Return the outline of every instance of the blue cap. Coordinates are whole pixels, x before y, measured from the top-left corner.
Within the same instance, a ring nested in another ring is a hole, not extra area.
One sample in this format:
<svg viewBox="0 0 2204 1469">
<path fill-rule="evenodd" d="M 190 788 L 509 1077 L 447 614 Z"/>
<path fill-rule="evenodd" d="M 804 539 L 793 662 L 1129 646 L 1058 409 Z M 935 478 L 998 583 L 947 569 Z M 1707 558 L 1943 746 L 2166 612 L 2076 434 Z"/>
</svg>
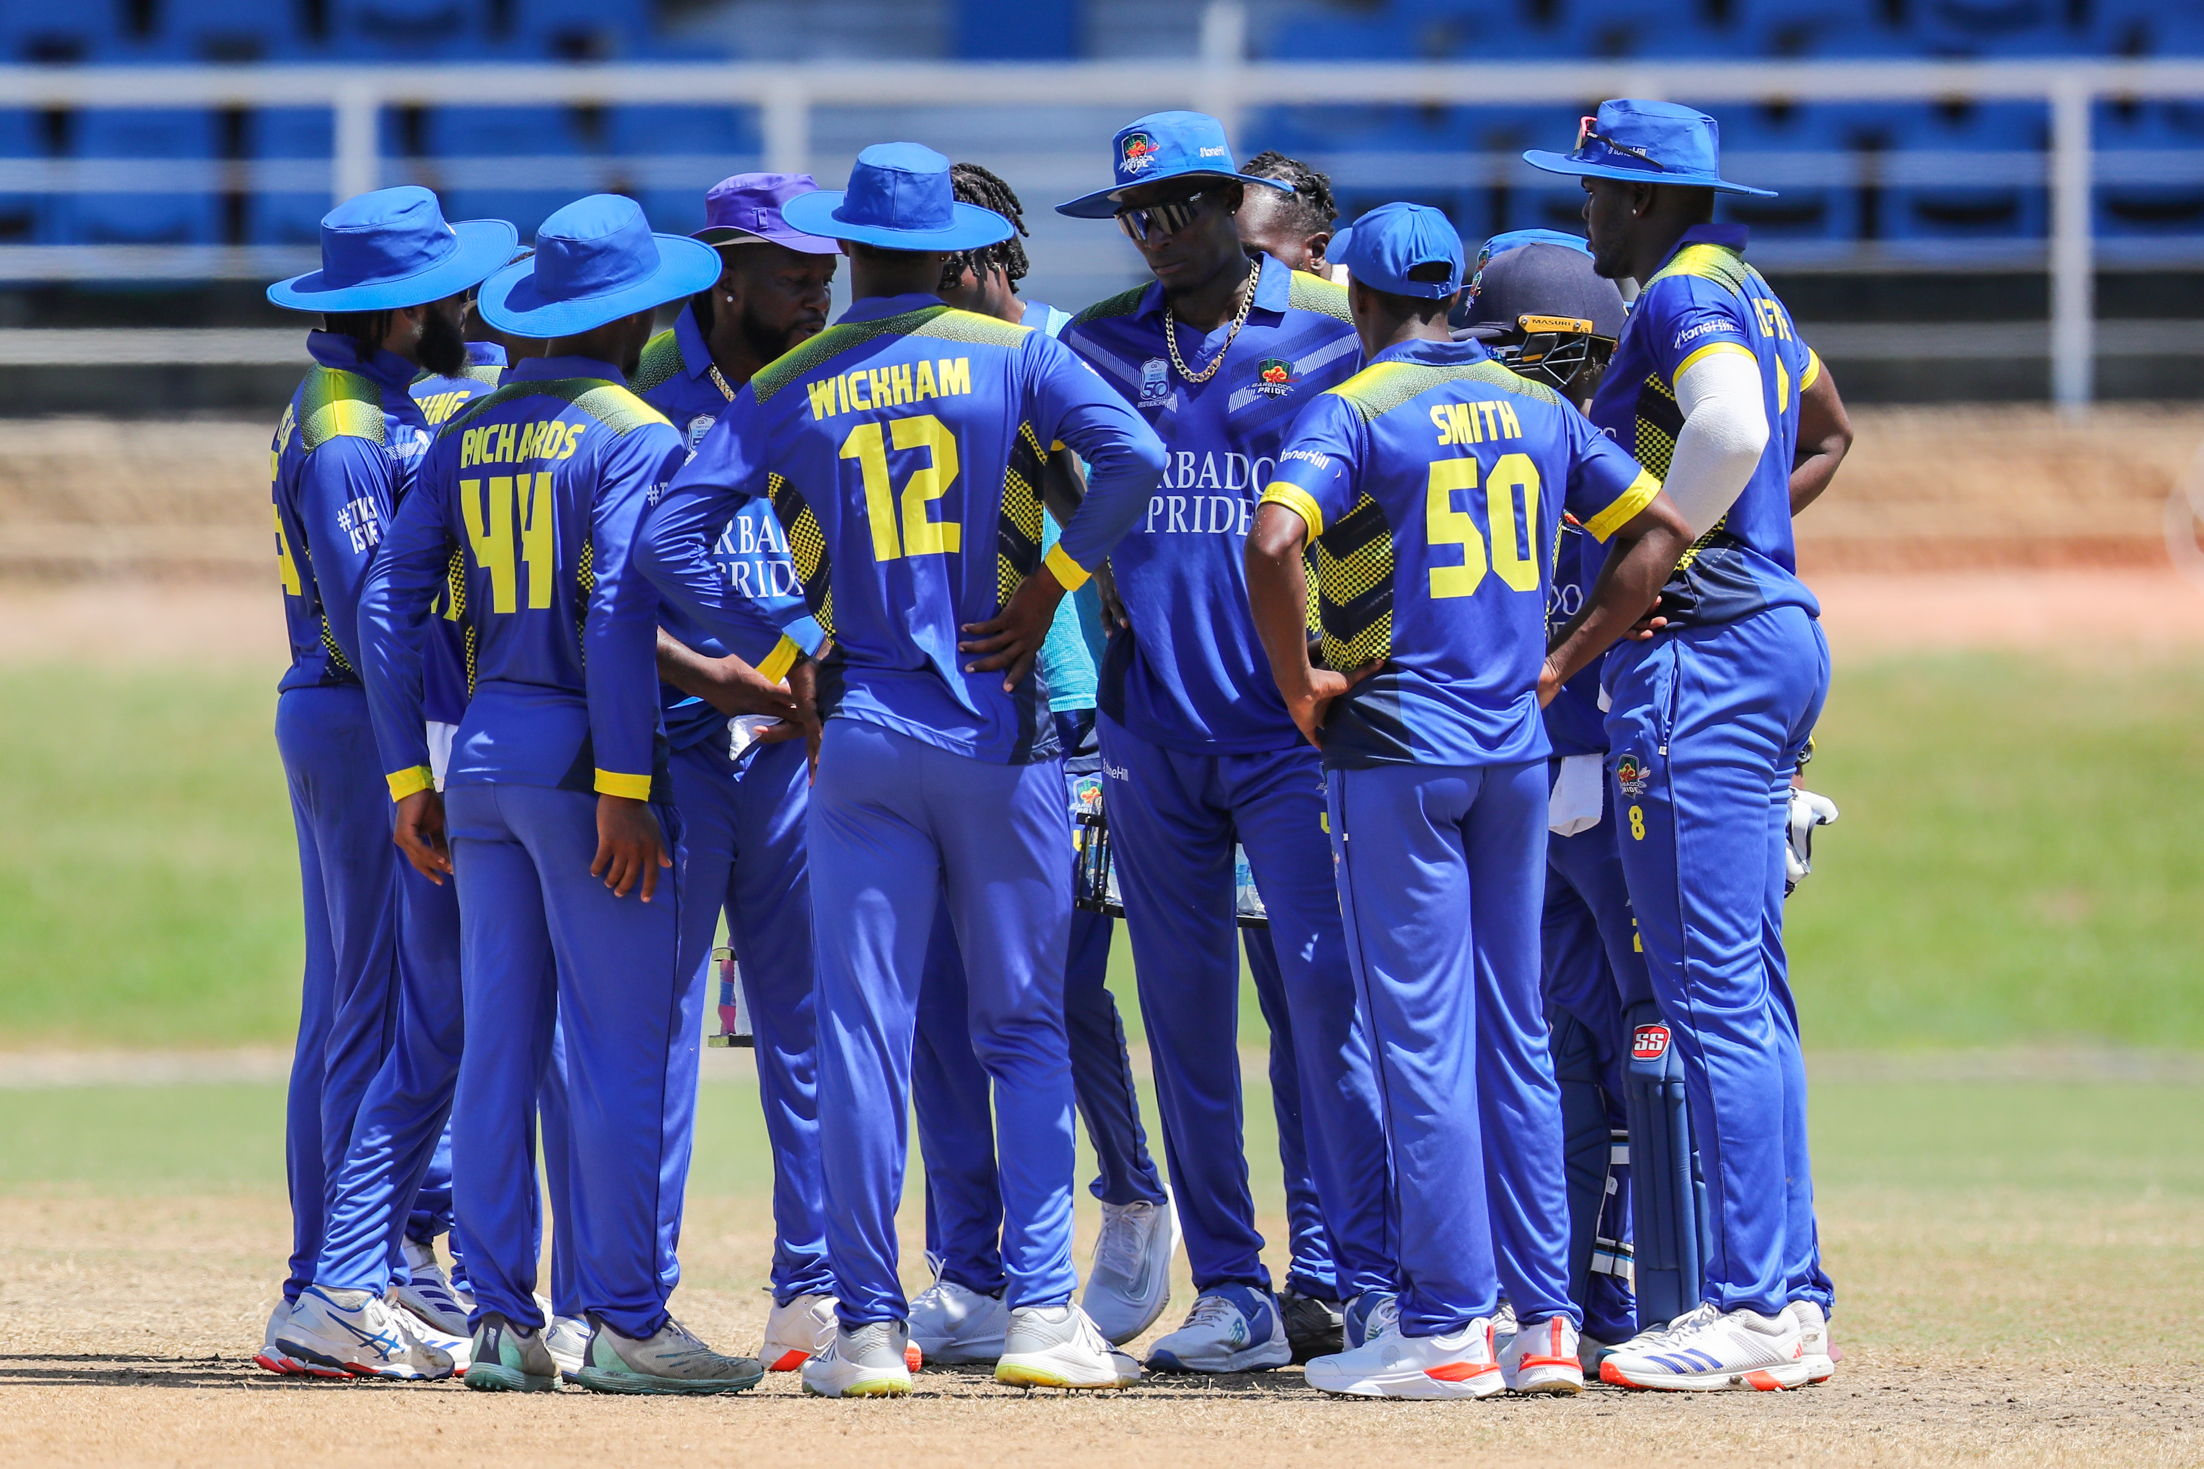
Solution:
<svg viewBox="0 0 2204 1469">
<path fill-rule="evenodd" d="M 480 287 L 477 310 L 491 327 L 523 338 L 546 339 L 575 335 L 708 288 L 721 276 L 721 259 L 713 248 L 687 236 L 651 232 L 639 203 L 625 196 L 599 193 L 571 202 L 550 215 L 538 229 L 533 255 L 500 270 Z"/>
<path fill-rule="evenodd" d="M 480 283 L 510 258 L 519 235 L 512 224 L 494 219 L 447 224 L 435 195 L 426 188 L 410 185 L 368 192 L 341 203 L 320 221 L 322 268 L 268 286 L 266 299 L 282 308 L 328 313 L 398 309 L 448 298 Z"/>
<path fill-rule="evenodd" d="M 1721 180 L 1718 162 L 1718 126 L 1714 118 L 1685 106 L 1659 101 L 1620 99 L 1602 102 L 1595 117 L 1581 120 L 1576 150 L 1566 155 L 1543 150 L 1528 150 L 1521 156 L 1534 167 L 1556 174 L 1625 180 L 1774 198 L 1775 192 Z"/>
<path fill-rule="evenodd" d="M 992 210 L 956 201 L 948 158 L 916 142 L 896 142 L 869 146 L 860 153 L 846 191 L 817 191 L 789 199 L 782 212 L 790 226 L 817 236 L 862 243 L 885 249 L 918 252 L 956 252 L 997 243 L 1015 232 L 1010 220 Z"/>
<path fill-rule="evenodd" d="M 706 195 L 706 224 L 693 237 L 715 246 L 745 239 L 761 239 L 802 253 L 818 255 L 836 254 L 839 248 L 834 241 L 794 229 L 785 222 L 784 207 L 795 198 L 819 191 L 813 175 L 757 172 L 732 175 L 712 187 Z"/>
<path fill-rule="evenodd" d="M 1240 173 L 1219 119 L 1192 111 L 1165 111 L 1141 117 L 1114 135 L 1112 149 L 1115 182 L 1107 188 L 1056 206 L 1058 213 L 1077 218 L 1109 218 L 1118 211 L 1117 195 L 1128 188 L 1178 177 L 1226 178 L 1293 193 L 1290 183 Z"/>
<path fill-rule="evenodd" d="M 1396 202 L 1373 208 L 1334 238 L 1326 253 L 1329 262 L 1347 267 L 1352 277 L 1375 289 L 1396 295 L 1428 299 L 1447 299 L 1461 289 L 1464 266 L 1462 242 L 1445 213 L 1425 205 Z M 1443 264 L 1448 270 L 1443 281 L 1412 280 L 1410 271 L 1433 264 Z"/>
</svg>

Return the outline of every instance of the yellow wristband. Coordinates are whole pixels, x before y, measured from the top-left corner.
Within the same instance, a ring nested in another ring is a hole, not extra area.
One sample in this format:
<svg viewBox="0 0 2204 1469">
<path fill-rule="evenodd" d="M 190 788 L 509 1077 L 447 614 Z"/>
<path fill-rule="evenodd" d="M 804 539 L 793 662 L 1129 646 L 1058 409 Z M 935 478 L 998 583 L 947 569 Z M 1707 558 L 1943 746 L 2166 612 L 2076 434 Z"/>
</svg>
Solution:
<svg viewBox="0 0 2204 1469">
<path fill-rule="evenodd" d="M 1075 591 L 1089 580 L 1091 574 L 1065 553 L 1059 543 L 1049 549 L 1042 563 L 1066 591 Z"/>
<path fill-rule="evenodd" d="M 762 663 L 756 666 L 760 676 L 770 683 L 778 683 L 785 679 L 803 651 L 792 638 L 784 634 Z"/>
<path fill-rule="evenodd" d="M 386 780 L 392 802 L 399 801 L 414 793 L 433 788 L 434 783 L 432 770 L 426 766 L 417 766 L 388 774 Z"/>
<path fill-rule="evenodd" d="M 650 798 L 652 781 L 649 775 L 620 774 L 599 768 L 594 771 L 594 785 L 597 793 L 637 800 L 646 800 Z"/>
</svg>

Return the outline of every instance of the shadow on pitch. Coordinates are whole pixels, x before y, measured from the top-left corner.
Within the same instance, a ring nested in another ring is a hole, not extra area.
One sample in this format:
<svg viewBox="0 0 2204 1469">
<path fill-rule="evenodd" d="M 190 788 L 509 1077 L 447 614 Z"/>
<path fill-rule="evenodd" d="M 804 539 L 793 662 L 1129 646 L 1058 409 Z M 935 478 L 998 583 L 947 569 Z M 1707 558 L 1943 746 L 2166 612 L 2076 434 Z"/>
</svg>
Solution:
<svg viewBox="0 0 2204 1469">
<path fill-rule="evenodd" d="M 0 1354 L 0 1386 L 44 1386 L 289 1389 L 340 1388 L 369 1379 L 329 1379 L 302 1377 L 277 1377 L 248 1363 L 221 1357 L 179 1358 L 145 1354 Z"/>
</svg>

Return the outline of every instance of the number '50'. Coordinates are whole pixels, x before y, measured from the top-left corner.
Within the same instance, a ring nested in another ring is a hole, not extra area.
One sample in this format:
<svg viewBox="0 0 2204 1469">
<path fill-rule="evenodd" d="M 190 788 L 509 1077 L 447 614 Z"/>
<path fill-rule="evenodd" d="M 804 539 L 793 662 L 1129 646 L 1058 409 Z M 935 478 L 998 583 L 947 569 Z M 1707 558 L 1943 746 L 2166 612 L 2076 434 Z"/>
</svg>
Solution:
<svg viewBox="0 0 2204 1469">
<path fill-rule="evenodd" d="M 1486 521 L 1490 529 L 1490 549 L 1471 514 L 1455 507 L 1454 492 L 1477 489 L 1482 467 L 1474 457 L 1451 457 L 1433 461 L 1429 467 L 1426 508 L 1427 543 L 1432 546 L 1460 545 L 1464 561 L 1458 566 L 1434 566 L 1429 569 L 1430 594 L 1434 599 L 1471 596 L 1490 570 L 1513 591 L 1536 592 L 1542 579 L 1530 550 L 1537 537 L 1539 477 L 1535 463 L 1524 453 L 1509 453 L 1498 458 L 1485 480 Z"/>
</svg>

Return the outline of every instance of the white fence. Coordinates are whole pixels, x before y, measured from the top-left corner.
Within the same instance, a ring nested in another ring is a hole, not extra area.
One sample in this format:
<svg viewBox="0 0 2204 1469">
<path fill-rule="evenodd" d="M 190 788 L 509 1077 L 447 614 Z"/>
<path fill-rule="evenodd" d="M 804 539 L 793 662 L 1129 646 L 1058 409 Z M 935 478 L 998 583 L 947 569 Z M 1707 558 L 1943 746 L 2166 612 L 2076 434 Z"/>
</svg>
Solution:
<svg viewBox="0 0 2204 1469">
<path fill-rule="evenodd" d="M 1982 269 L 2048 269 L 2052 286 L 2048 338 L 2055 400 L 2073 410 L 2089 403 L 2099 350 L 2180 350 L 2188 340 L 2179 330 L 2098 329 L 2093 288 L 2103 243 L 2092 237 L 2092 191 L 2107 178 L 2142 183 L 2204 179 L 2204 160 L 2188 153 L 2100 154 L 2092 148 L 2092 108 L 2103 99 L 2204 98 L 2204 60 L 2011 62 L 1630 62 L 1539 65 L 1421 64 L 1291 65 L 1241 62 L 1228 27 L 1211 26 L 1202 60 L 1064 65 L 893 64 L 0 69 L 0 105 L 31 108 L 328 107 L 335 117 L 329 158 L 254 161 L 0 160 L 0 193 L 63 193 L 157 185 L 160 190 L 318 188 L 334 200 L 408 176 L 409 162 L 382 156 L 380 114 L 391 106 L 710 104 L 756 107 L 761 122 L 759 159 L 621 159 L 622 169 L 698 187 L 744 163 L 837 178 L 860 141 L 915 113 L 1051 117 L 1079 108 L 1116 121 L 1156 107 L 1191 106 L 1234 120 L 1251 108 L 1278 105 L 1552 105 L 1557 146 L 1564 146 L 1580 103 L 1607 95 L 1659 96 L 1705 104 L 1766 101 L 2035 101 L 2049 108 L 2049 152 L 1927 155 L 1904 161 L 1912 183 L 2020 180 L 2049 188 L 2049 237 L 1977 249 L 1968 264 Z M 1063 229 L 1045 204 L 1088 187 L 1101 171 L 1106 119 L 1074 149 L 1055 127 L 1003 130 L 999 119 L 971 138 L 928 137 L 940 147 L 966 147 L 1027 190 L 1038 260 L 1072 259 L 1056 278 L 1084 286 L 1130 267 L 1107 228 Z M 0 281 L 255 279 L 302 267 L 299 252 L 265 247 L 0 245 Z M 1437 188 L 1534 177 L 1512 155 L 1387 153 L 1353 156 L 1358 183 Z M 473 168 L 500 187 L 595 186 L 590 158 L 438 160 L 439 171 Z M 176 333 L 169 361 L 254 360 L 259 332 Z M 1837 154 L 1762 155 L 1754 177 L 1773 183 L 1831 181 Z M 0 361 L 67 360 L 61 333 L 0 337 Z M 2204 239 L 2161 246 L 2158 264 L 2204 263 Z M 1905 264 L 1853 250 L 1817 263 L 1853 268 Z M 1785 264 L 1816 265 L 1812 251 L 1794 251 Z M 1750 143 L 1732 140 L 1735 174 Z"/>
</svg>

